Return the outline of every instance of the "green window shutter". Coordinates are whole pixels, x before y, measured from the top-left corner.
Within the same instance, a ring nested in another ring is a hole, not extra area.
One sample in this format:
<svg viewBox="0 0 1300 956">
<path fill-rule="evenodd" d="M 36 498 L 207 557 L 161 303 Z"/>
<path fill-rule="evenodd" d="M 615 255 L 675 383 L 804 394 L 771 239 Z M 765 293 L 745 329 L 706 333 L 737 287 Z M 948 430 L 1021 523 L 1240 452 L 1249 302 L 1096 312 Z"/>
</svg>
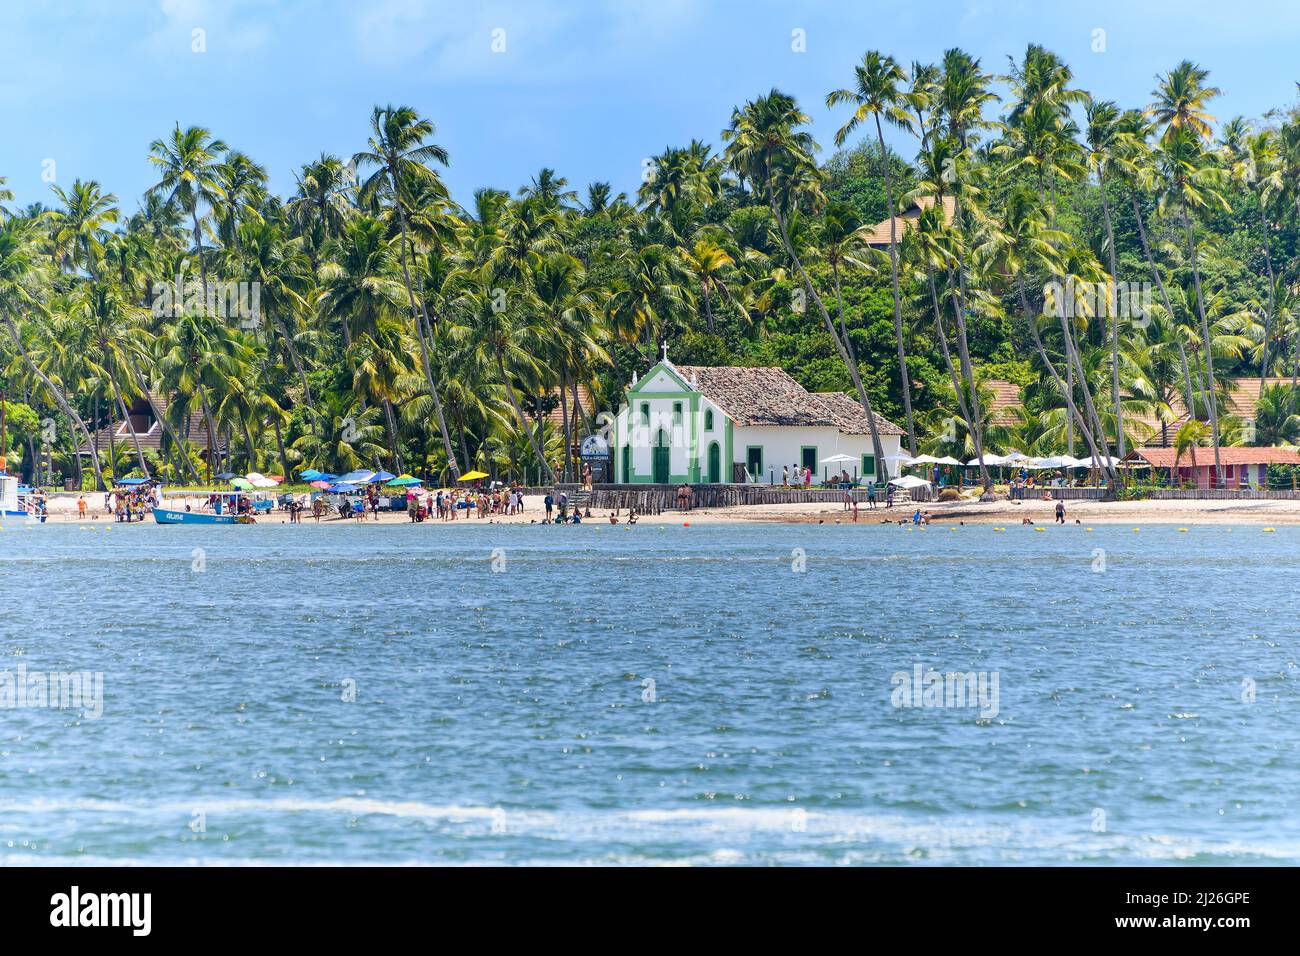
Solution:
<svg viewBox="0 0 1300 956">
<path fill-rule="evenodd" d="M 875 455 L 865 454 L 862 457 L 862 477 L 869 477 L 874 476 L 876 472 L 875 461 Z"/>
</svg>

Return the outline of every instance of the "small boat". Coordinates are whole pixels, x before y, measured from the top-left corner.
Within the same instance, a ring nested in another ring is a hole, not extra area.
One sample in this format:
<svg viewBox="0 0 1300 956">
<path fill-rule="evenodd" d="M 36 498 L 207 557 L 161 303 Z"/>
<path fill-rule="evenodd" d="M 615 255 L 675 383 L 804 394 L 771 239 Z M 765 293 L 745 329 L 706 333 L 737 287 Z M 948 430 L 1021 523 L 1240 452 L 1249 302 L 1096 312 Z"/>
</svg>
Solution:
<svg viewBox="0 0 1300 956">
<path fill-rule="evenodd" d="M 0 473 L 0 516 L 21 516 L 35 522 L 44 523 L 48 516 L 37 502 L 37 498 L 29 487 L 20 484 L 18 477 Z"/>
<path fill-rule="evenodd" d="M 214 511 L 196 511 L 155 506 L 152 511 L 156 523 L 164 525 L 173 524 L 185 524 L 220 525 L 253 523 L 245 517 L 238 514 L 237 503 L 241 497 L 249 497 L 247 492 L 234 491 L 230 492 L 215 492 Z"/>
</svg>

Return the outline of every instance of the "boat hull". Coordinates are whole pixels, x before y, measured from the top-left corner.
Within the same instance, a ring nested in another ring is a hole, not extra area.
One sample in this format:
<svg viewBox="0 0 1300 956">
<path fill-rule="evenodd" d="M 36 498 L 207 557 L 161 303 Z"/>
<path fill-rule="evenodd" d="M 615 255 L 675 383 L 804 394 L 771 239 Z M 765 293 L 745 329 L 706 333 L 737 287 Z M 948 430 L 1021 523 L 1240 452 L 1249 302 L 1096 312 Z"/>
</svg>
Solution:
<svg viewBox="0 0 1300 956">
<path fill-rule="evenodd" d="M 222 514 L 187 512 L 155 507 L 151 510 L 157 524 L 202 524 L 206 525 L 221 524 L 238 524 L 236 514 Z"/>
</svg>

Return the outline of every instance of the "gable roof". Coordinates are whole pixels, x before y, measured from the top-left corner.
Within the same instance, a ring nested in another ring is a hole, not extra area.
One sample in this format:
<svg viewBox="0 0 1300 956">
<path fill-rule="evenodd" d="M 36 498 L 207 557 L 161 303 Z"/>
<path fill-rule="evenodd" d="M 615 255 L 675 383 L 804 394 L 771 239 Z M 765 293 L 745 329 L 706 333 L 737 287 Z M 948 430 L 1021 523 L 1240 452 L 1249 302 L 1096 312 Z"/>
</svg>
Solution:
<svg viewBox="0 0 1300 956">
<path fill-rule="evenodd" d="M 722 411 L 738 426 L 813 426 L 834 427 L 846 434 L 869 434 L 869 423 L 859 403 L 842 392 L 810 393 L 781 368 L 677 366 L 676 371 Z M 875 413 L 877 429 L 880 434 L 902 435 L 902 429 Z"/>
<path fill-rule="evenodd" d="M 934 197 L 920 197 L 900 215 L 893 217 L 897 241 L 901 241 L 906 231 L 922 212 L 934 205 Z M 887 219 L 872 227 L 864 233 L 866 243 L 871 246 L 888 248 L 891 240 L 891 220 Z M 945 222 L 951 222 L 955 214 L 955 197 L 945 196 L 942 200 L 942 210 Z"/>
</svg>

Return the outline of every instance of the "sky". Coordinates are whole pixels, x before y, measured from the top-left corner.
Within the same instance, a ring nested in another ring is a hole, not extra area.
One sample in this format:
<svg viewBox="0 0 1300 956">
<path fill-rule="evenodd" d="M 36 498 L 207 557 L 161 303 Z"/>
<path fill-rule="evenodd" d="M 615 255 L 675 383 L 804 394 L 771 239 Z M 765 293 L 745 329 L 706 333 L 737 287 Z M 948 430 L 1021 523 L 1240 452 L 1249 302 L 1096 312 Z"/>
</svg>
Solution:
<svg viewBox="0 0 1300 956">
<path fill-rule="evenodd" d="M 1211 70 L 1211 82 L 1224 90 L 1214 115 L 1255 117 L 1295 102 L 1300 70 L 1300 3 L 1295 0 L 1024 2 L 1017 0 L 566 0 L 0 0 L 0 171 L 20 204 L 53 200 L 50 182 L 66 187 L 76 178 L 98 180 L 130 213 L 155 178 L 147 147 L 175 124 L 204 126 L 266 167 L 275 193 L 292 194 L 295 170 L 324 151 L 347 157 L 364 146 L 374 105 L 409 105 L 433 121 L 452 162 L 443 174 L 456 200 L 466 205 L 483 185 L 516 190 L 544 167 L 554 168 L 581 192 L 596 179 L 633 194 L 647 157 L 696 137 L 717 146 L 734 106 L 777 87 L 798 97 L 826 157 L 848 107 L 827 111 L 825 95 L 852 82 L 852 68 L 868 48 L 890 53 L 902 63 L 937 61 L 948 47 L 961 46 L 998 74 L 1033 41 L 1045 45 L 1072 64 L 1078 86 L 1125 106 L 1146 106 L 1157 75 L 1186 57 Z M 914 155 L 915 143 L 902 133 L 890 137 L 903 155 Z"/>
</svg>

